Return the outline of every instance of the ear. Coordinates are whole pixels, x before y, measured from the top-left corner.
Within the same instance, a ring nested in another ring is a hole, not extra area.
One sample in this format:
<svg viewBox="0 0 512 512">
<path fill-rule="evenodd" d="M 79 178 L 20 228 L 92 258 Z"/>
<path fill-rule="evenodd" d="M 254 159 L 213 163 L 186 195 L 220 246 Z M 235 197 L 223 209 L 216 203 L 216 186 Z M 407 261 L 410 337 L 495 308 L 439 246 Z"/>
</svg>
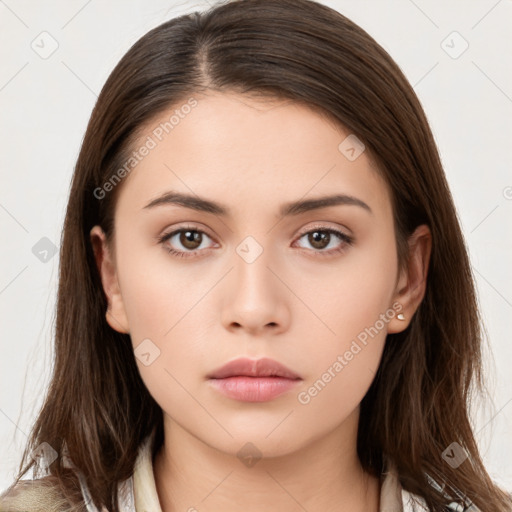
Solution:
<svg viewBox="0 0 512 512">
<path fill-rule="evenodd" d="M 432 242 L 430 228 L 426 225 L 420 225 L 409 238 L 408 242 L 409 248 L 409 260 L 407 268 L 403 269 L 398 280 L 394 297 L 393 302 L 397 302 L 403 307 L 396 314 L 403 314 L 405 320 L 399 320 L 396 315 L 388 324 L 388 333 L 395 333 L 404 331 L 409 325 L 425 294 Z"/>
<path fill-rule="evenodd" d="M 107 242 L 106 237 L 101 227 L 97 225 L 92 228 L 90 232 L 91 242 L 93 249 L 97 266 L 101 279 L 103 288 L 108 301 L 108 308 L 106 314 L 106 320 L 111 327 L 118 332 L 128 334 L 129 330 L 128 321 L 118 281 L 114 259 L 111 253 L 110 247 Z"/>
</svg>

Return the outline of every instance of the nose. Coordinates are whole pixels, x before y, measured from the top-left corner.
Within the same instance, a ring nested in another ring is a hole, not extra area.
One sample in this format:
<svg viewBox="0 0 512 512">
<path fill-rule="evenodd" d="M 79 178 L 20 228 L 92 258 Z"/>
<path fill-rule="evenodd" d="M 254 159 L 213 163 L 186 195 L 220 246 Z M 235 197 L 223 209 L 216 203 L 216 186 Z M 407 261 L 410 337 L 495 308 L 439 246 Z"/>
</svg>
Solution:
<svg viewBox="0 0 512 512">
<path fill-rule="evenodd" d="M 254 261 L 250 262 L 245 260 L 237 254 L 234 259 L 234 267 L 227 277 L 222 293 L 224 298 L 222 312 L 222 323 L 226 329 L 233 332 L 242 331 L 252 335 L 277 334 L 288 329 L 290 321 L 290 311 L 289 302 L 291 293 L 284 283 L 279 271 L 270 260 L 267 251 L 263 251 Z"/>
</svg>

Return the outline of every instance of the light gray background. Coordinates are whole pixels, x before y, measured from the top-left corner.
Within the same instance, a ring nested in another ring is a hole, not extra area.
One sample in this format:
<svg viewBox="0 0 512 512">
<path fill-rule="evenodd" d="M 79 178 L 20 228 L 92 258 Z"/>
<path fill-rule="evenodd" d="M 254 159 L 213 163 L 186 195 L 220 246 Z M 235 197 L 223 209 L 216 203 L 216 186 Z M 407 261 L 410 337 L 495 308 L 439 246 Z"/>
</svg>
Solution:
<svg viewBox="0 0 512 512">
<path fill-rule="evenodd" d="M 0 375 L 0 490 L 6 488 L 13 478 L 23 446 L 49 380 L 52 357 L 52 337 L 59 257 L 42 251 L 52 244 L 59 244 L 70 179 L 86 125 L 97 96 L 111 70 L 131 45 L 148 30 L 178 14 L 208 7 L 206 2 L 62 0 L 45 1 L 0 0 L 0 101 L 1 109 L 0 194 L 1 258 L 0 281 L 1 340 Z M 395 59 L 413 85 L 425 109 L 438 144 L 470 252 L 495 363 L 486 350 L 486 367 L 495 407 L 475 409 L 474 420 L 482 456 L 494 480 L 512 490 L 512 270 L 512 185 L 510 145 L 512 141 L 512 0 L 429 1 L 423 0 L 333 0 L 322 2 L 337 9 L 368 31 Z"/>
</svg>

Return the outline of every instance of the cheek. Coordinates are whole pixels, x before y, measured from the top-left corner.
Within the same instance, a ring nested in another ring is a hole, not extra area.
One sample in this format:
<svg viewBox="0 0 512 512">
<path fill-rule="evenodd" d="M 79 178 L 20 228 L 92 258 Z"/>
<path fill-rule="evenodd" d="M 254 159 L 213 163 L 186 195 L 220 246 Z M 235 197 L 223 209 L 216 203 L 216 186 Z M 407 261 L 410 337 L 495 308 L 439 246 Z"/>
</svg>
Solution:
<svg viewBox="0 0 512 512">
<path fill-rule="evenodd" d="M 136 362 L 142 379 L 149 392 L 162 409 L 173 417 L 179 410 L 178 416 L 197 415 L 203 413 L 191 397 L 200 396 L 204 384 L 205 368 L 208 368 L 208 340 L 197 324 L 198 320 L 189 306 L 158 302 L 154 294 L 155 306 L 147 307 L 147 302 L 142 302 L 137 306 L 136 321 L 130 321 L 132 345 L 135 351 Z M 176 293 L 175 298 L 179 301 L 181 295 Z"/>
<path fill-rule="evenodd" d="M 211 314 L 212 306 L 205 296 L 215 283 L 215 276 L 211 275 L 202 279 L 176 269 L 169 275 L 169 262 L 165 262 L 165 253 L 149 265 L 140 263 L 148 260 L 143 255 L 132 252 L 120 261 L 123 302 L 130 327 L 130 335 L 135 353 L 136 361 L 141 377 L 148 390 L 158 404 L 167 412 L 191 410 L 194 406 L 189 393 L 196 397 L 204 375 L 208 367 L 208 306 Z"/>
<path fill-rule="evenodd" d="M 146 338 L 158 340 L 166 337 L 170 337 L 179 323 L 181 318 L 185 317 L 200 297 L 194 298 L 203 287 L 190 282 L 190 276 L 180 271 L 179 266 L 172 265 L 171 256 L 161 247 L 142 240 L 142 236 L 137 239 L 132 240 L 125 236 L 120 235 L 118 240 L 119 250 L 118 264 L 124 309 L 128 318 L 132 340 L 135 345 Z"/>
<path fill-rule="evenodd" d="M 342 308 L 336 320 L 333 315 L 331 323 L 336 330 L 338 336 L 328 336 L 315 339 L 315 350 L 308 350 L 308 361 L 303 361 L 308 369 L 304 384 L 298 391 L 296 398 L 304 426 L 312 432 L 328 430 L 334 428 L 349 417 L 357 408 L 367 392 L 377 372 L 386 340 L 386 323 L 378 317 L 385 312 L 379 300 L 370 301 L 366 300 L 360 309 Z M 394 312 L 390 310 L 389 319 Z"/>
<path fill-rule="evenodd" d="M 361 334 L 360 339 L 364 342 L 364 332 L 370 328 L 376 337 L 373 327 L 376 327 L 381 338 L 385 338 L 388 323 L 380 320 L 382 314 L 388 312 L 388 316 L 394 316 L 394 311 L 391 307 L 395 290 L 397 263 L 395 247 L 382 235 L 373 239 L 372 243 L 363 248 L 353 248 L 334 265 L 319 267 L 313 272 L 308 273 L 307 279 L 295 280 L 298 284 L 294 291 L 308 306 L 303 320 L 299 319 L 303 324 L 305 331 L 310 333 L 310 338 L 314 333 L 317 353 L 332 358 L 332 354 L 348 349 L 350 342 Z M 322 363 L 327 363 L 324 357 Z"/>
<path fill-rule="evenodd" d="M 307 298 L 308 305 L 317 318 L 309 315 L 304 325 L 304 331 L 309 333 L 310 342 L 304 339 L 304 349 L 307 354 L 303 360 L 304 367 L 308 369 L 307 379 L 298 398 L 299 404 L 316 411 L 313 416 L 330 411 L 338 419 L 355 408 L 365 395 L 377 371 L 384 346 L 389 322 L 396 314 L 392 307 L 397 261 L 394 246 L 382 238 L 374 242 L 375 247 L 351 253 L 335 271 L 331 269 L 328 276 L 320 274 L 311 277 L 298 293 Z"/>
</svg>

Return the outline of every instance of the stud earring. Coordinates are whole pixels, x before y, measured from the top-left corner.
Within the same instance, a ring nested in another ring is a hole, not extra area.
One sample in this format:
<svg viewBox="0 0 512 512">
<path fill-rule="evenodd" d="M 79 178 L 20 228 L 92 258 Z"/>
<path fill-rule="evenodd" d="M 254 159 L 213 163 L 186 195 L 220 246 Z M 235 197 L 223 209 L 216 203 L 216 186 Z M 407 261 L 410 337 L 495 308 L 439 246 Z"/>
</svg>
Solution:
<svg viewBox="0 0 512 512">
<path fill-rule="evenodd" d="M 405 320 L 405 317 L 403 313 L 399 313 L 397 316 L 397 319 L 402 320 L 402 321 Z"/>
</svg>

